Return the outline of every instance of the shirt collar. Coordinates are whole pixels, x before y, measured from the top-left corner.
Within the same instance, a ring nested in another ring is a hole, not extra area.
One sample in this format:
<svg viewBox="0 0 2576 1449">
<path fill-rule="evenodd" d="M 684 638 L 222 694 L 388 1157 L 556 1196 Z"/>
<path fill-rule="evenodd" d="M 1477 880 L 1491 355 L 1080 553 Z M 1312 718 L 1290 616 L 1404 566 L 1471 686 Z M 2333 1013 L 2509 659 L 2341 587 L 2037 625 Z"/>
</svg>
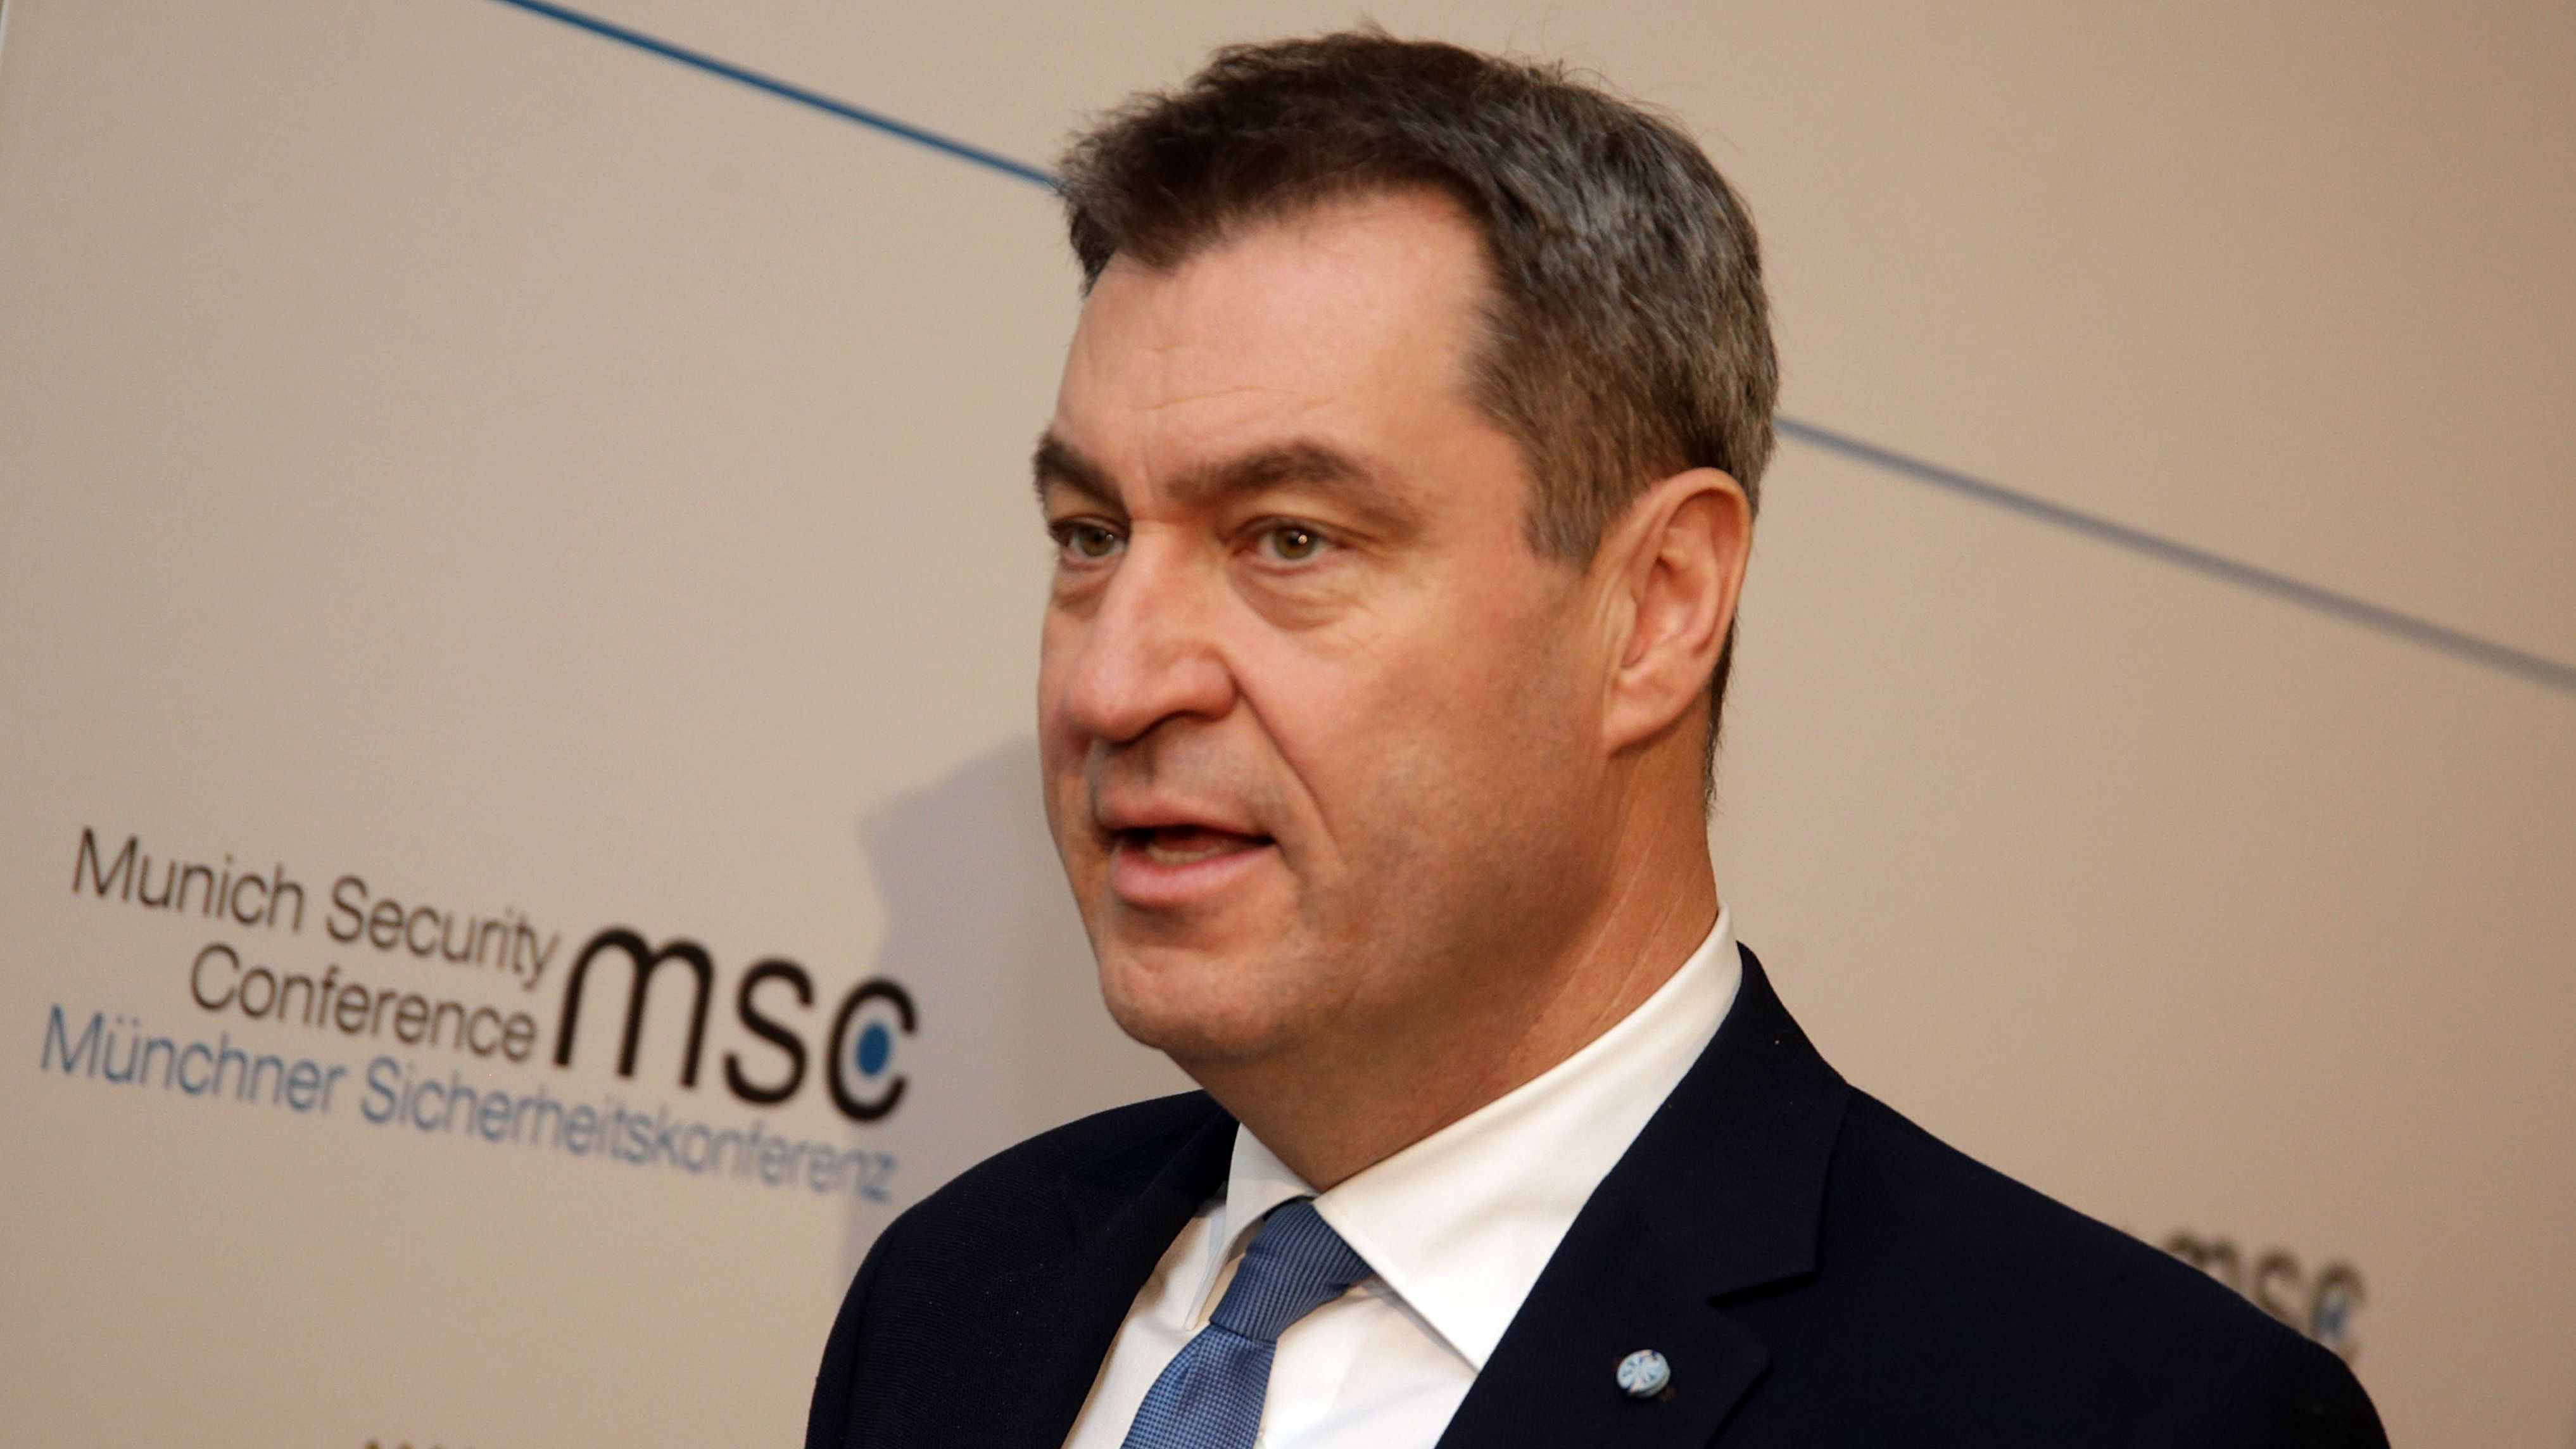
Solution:
<svg viewBox="0 0 2576 1449">
<path fill-rule="evenodd" d="M 1625 1018 L 1547 1072 L 1319 1195 L 1245 1128 L 1237 1132 L 1226 1195 L 1216 1223 L 1221 1263 L 1239 1253 L 1262 1216 L 1289 1199 L 1314 1195 L 1319 1213 L 1370 1265 L 1376 1276 L 1477 1370 L 1481 1369 L 1583 1205 L 1715 1034 L 1735 998 L 1742 971 L 1723 906 L 1710 933 L 1673 976 Z"/>
</svg>

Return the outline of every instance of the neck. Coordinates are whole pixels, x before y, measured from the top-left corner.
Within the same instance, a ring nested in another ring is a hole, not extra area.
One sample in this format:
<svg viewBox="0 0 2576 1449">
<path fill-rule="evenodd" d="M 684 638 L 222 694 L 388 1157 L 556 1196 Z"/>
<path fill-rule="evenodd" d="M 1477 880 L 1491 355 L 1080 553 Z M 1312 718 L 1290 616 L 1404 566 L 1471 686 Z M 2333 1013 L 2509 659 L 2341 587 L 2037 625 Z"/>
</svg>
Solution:
<svg viewBox="0 0 2576 1449">
<path fill-rule="evenodd" d="M 1310 1185 L 1323 1190 L 1476 1111 L 1562 1062 L 1631 1013 L 1674 975 L 1712 928 L 1719 905 L 1701 816 L 1668 810 L 1669 820 L 1637 821 L 1608 859 L 1596 905 L 1533 960 L 1474 963 L 1456 976 L 1469 987 L 1403 1020 L 1343 1035 L 1287 1060 L 1181 1064 L 1258 1138 Z"/>
</svg>

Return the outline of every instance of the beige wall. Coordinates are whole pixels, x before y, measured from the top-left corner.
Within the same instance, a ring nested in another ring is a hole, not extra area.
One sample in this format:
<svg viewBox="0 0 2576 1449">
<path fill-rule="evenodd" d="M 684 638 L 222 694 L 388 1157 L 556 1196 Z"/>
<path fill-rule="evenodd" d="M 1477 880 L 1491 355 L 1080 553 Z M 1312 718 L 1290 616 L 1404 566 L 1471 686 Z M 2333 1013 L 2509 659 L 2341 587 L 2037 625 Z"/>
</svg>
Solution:
<svg viewBox="0 0 2576 1449">
<path fill-rule="evenodd" d="M 1073 306 L 1050 203 L 1036 188 L 502 5 L 8 1 L 0 49 L 0 909 L 12 955 L 0 978 L 0 1387 L 14 1443 L 685 1444 L 788 1441 L 838 1288 L 886 1216 L 975 1158 L 1039 1126 L 1176 1080 L 1107 1026 L 1033 809 L 1028 708 L 1042 546 L 1019 481 Z M 2576 1444 L 2576 697 L 1789 443 L 1770 480 L 1714 836 L 1741 931 L 1845 1074 L 1960 1144 L 2084 1209 L 2158 1241 L 2182 1231 L 2361 1275 L 2347 1346 L 2402 1444 Z M 2547 657 L 2576 661 L 2576 514 L 2560 427 L 2575 388 L 2576 20 L 2563 6 L 1385 6 L 1390 28 L 1571 57 L 1683 115 L 1753 202 L 1769 246 L 1793 416 Z M 1012 155 L 1042 161 L 1083 111 L 1181 75 L 1210 43 L 1347 21 L 1318 5 L 869 9 L 823 0 L 617 0 L 614 19 Z M 893 1157 L 887 1202 L 370 1125 L 356 1096 L 306 1113 L 49 1071 L 41 1047 L 53 1008 L 350 1066 L 384 1053 L 511 1092 L 625 1100 Z M 531 1012 L 551 1044 L 564 957 L 608 924 L 704 942 L 721 977 L 699 1086 L 677 1087 L 679 992 L 664 989 L 636 1080 L 612 1072 L 618 984 L 593 989 L 574 1067 L 477 1059 L 200 1010 L 186 972 L 217 938 L 252 962 Z M 806 1037 L 861 977 L 896 979 L 919 1004 L 899 1111 L 859 1126 L 812 1084 L 775 1109 L 725 1094 L 723 1054 L 774 1069 L 732 1013 L 734 983 L 763 956 L 799 961 L 819 986 Z M 349 873 L 400 899 L 519 919 L 565 939 L 538 988 L 324 935 L 330 882 Z M 84 826 L 108 845 L 297 876 L 313 894 L 303 933 L 232 926 L 68 891 Z"/>
</svg>

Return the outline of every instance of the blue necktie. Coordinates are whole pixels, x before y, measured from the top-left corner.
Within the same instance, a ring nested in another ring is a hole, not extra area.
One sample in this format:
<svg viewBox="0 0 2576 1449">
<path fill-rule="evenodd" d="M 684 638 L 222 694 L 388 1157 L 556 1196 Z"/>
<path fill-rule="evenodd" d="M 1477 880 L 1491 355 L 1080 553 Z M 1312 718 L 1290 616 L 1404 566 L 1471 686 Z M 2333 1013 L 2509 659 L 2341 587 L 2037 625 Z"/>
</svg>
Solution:
<svg viewBox="0 0 2576 1449">
<path fill-rule="evenodd" d="M 1277 1338 L 1289 1326 L 1370 1275 L 1370 1266 L 1333 1231 L 1308 1200 L 1300 1197 L 1272 1211 L 1253 1240 L 1208 1325 L 1185 1345 L 1150 1388 L 1123 1443 L 1124 1449 L 1252 1449 L 1258 1431 Z"/>
</svg>

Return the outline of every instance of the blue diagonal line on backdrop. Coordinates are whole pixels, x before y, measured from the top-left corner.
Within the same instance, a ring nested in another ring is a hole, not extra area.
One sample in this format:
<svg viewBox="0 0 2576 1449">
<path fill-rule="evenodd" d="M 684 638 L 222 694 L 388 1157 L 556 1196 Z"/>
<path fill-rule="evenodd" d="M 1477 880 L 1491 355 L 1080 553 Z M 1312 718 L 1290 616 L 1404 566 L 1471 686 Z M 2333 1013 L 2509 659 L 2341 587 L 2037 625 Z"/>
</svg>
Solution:
<svg viewBox="0 0 2576 1449">
<path fill-rule="evenodd" d="M 496 0 L 503 4 L 558 21 L 658 56 L 1053 190 L 1056 180 L 1044 170 L 973 145 L 609 21 L 543 0 Z"/>
<path fill-rule="evenodd" d="M 2576 695 L 2576 666 L 2491 640 L 1960 472 L 1797 419 L 1781 416 L 1774 419 L 1782 435 L 1879 469 L 2135 554 L 2536 684 Z M 546 0 L 495 0 L 854 123 L 1053 190 L 1057 180 L 1041 168 Z"/>
<path fill-rule="evenodd" d="M 1781 434 L 1886 471 L 2171 565 L 2550 687 L 2576 694 L 2576 667 L 2468 633 L 1912 457 L 1783 415 L 1774 419 Z"/>
</svg>

